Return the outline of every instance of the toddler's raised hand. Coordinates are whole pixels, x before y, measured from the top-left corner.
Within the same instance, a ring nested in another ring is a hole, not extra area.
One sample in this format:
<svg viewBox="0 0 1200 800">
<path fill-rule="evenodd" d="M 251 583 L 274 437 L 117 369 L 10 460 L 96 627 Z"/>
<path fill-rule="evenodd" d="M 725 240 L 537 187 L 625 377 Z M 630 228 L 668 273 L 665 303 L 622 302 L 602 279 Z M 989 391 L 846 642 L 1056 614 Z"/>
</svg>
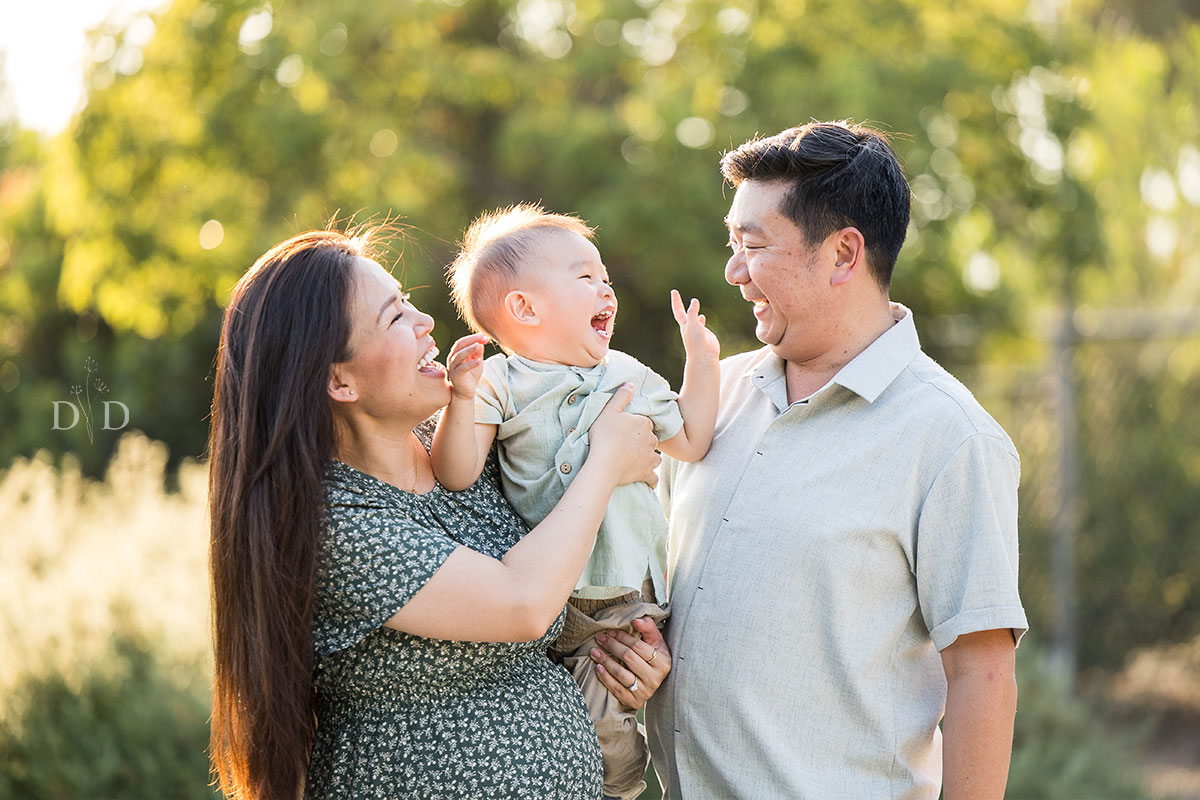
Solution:
<svg viewBox="0 0 1200 800">
<path fill-rule="evenodd" d="M 484 346 L 489 340 L 486 334 L 477 333 L 458 339 L 452 347 L 446 361 L 447 373 L 451 383 L 454 397 L 464 399 L 473 399 L 482 373 Z"/>
<path fill-rule="evenodd" d="M 700 305 L 698 300 L 693 298 L 685 310 L 680 294 L 677 290 L 671 289 L 671 303 L 673 315 L 680 328 L 681 336 L 687 358 L 706 356 L 719 359 L 720 348 L 719 341 L 714 333 L 706 327 L 705 316 L 699 312 Z"/>
</svg>

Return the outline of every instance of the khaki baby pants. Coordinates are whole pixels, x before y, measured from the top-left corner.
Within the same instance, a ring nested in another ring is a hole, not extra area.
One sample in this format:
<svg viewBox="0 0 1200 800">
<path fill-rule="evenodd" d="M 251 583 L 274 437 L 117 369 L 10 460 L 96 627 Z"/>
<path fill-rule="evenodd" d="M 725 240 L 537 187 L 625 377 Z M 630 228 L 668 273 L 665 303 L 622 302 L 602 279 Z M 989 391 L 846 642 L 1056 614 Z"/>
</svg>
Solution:
<svg viewBox="0 0 1200 800">
<path fill-rule="evenodd" d="M 589 651 L 597 646 L 595 635 L 614 628 L 638 635 L 631 624 L 634 619 L 647 615 L 661 629 L 669 613 L 666 607 L 655 604 L 653 590 L 647 581 L 642 593 L 634 592 L 618 597 L 596 600 L 571 597 L 568 602 L 563 631 L 550 648 L 550 656 L 568 670 L 580 687 L 596 730 L 603 758 L 603 784 L 606 797 L 636 798 L 647 787 L 643 779 L 649 757 L 644 732 L 638 724 L 635 712 L 624 707 L 599 680 Z"/>
</svg>

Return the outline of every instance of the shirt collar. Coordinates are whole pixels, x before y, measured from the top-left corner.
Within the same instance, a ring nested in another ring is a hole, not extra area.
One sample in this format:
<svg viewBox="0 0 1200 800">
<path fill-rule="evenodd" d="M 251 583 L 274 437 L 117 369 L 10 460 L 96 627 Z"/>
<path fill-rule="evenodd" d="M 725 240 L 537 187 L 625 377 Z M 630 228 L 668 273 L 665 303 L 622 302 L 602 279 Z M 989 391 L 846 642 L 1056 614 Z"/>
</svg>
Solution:
<svg viewBox="0 0 1200 800">
<path fill-rule="evenodd" d="M 911 310 L 898 303 L 890 303 L 891 311 L 896 322 L 834 376 L 832 382 L 847 388 L 870 403 L 874 402 L 920 352 L 920 345 Z"/>
<path fill-rule="evenodd" d="M 898 303 L 891 303 L 890 307 L 895 323 L 839 371 L 829 382 L 844 387 L 870 403 L 874 402 L 920 352 L 920 345 L 911 310 Z M 784 361 L 766 347 L 763 355 L 754 366 L 750 376 L 755 387 L 769 398 L 781 412 L 787 409 L 785 368 Z"/>
<path fill-rule="evenodd" d="M 601 371 L 607 366 L 608 358 L 607 354 L 600 363 L 592 367 L 582 367 L 537 361 L 511 352 L 507 357 L 510 363 L 514 363 L 536 372 L 547 372 L 570 371 L 585 375 L 597 371 Z"/>
</svg>

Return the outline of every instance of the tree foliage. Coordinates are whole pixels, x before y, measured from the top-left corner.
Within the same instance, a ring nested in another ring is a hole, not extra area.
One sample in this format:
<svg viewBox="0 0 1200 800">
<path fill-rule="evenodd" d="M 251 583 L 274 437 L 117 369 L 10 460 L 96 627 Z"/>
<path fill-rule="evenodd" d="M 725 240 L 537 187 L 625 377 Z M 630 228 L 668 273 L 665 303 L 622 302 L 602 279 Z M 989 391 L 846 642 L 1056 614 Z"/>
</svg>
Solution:
<svg viewBox="0 0 1200 800">
<path fill-rule="evenodd" d="M 623 304 L 617 344 L 678 381 L 683 355 L 666 301 L 669 288 L 699 297 L 728 354 L 754 346 L 750 315 L 722 277 L 728 192 L 715 168 L 723 149 L 813 118 L 855 118 L 889 129 L 914 190 L 914 220 L 896 272 L 893 297 L 914 309 L 926 348 L 986 396 L 1025 454 L 1023 586 L 1036 623 L 1049 620 L 1048 523 L 1054 506 L 1052 400 L 1044 390 L 1049 314 L 1068 302 L 1091 308 L 1200 307 L 1200 103 L 1200 28 L 1176 6 L 995 0 L 949 5 L 921 0 L 615 0 L 430 0 L 256 3 L 175 0 L 166 10 L 123 29 L 96 31 L 88 104 L 64 134 L 44 141 L 14 128 L 0 134 L 0 344 L 0 455 L 75 450 L 94 474 L 102 468 L 117 431 L 50 430 L 50 410 L 82 376 L 84 358 L 95 357 L 113 398 L 128 404 L 132 425 L 171 445 L 174 459 L 203 452 L 219 311 L 239 274 L 271 243 L 333 219 L 396 220 L 395 269 L 436 321 L 443 347 L 464 330 L 447 303 L 442 274 L 461 230 L 479 211 L 527 199 L 581 215 L 599 228 L 599 244 Z M 1108 632 L 1085 651 L 1090 663 L 1112 662 L 1135 643 L 1200 630 L 1199 563 L 1171 557 L 1195 534 L 1200 458 L 1194 404 L 1200 349 L 1194 337 L 1156 345 L 1082 345 L 1077 351 L 1088 499 L 1081 553 L 1081 619 Z M 1121 596 L 1139 607 L 1121 624 Z M 1178 25 L 1156 23 L 1169 11 Z"/>
</svg>

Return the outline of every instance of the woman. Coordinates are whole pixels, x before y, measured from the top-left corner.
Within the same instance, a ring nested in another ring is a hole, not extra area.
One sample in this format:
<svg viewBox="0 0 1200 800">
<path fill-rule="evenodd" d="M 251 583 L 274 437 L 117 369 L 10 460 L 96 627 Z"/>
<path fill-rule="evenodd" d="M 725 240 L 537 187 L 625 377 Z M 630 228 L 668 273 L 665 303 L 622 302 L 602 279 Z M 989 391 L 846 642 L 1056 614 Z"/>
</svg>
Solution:
<svg viewBox="0 0 1200 800">
<path fill-rule="evenodd" d="M 451 389 L 430 334 L 434 321 L 413 307 L 394 279 L 370 257 L 364 240 L 333 232 L 308 232 L 281 243 L 261 257 L 238 284 L 225 316 L 217 367 L 211 438 L 210 508 L 215 657 L 211 755 L 224 792 L 238 798 L 354 797 L 595 799 L 600 795 L 600 756 L 581 697 L 565 671 L 546 660 L 544 649 L 560 630 L 563 605 L 583 567 L 611 491 L 620 483 L 655 480 L 656 442 L 647 419 L 620 412 L 632 393 L 621 390 L 593 429 L 590 455 L 550 517 L 529 532 L 499 494 L 494 462 L 473 487 L 453 494 L 436 485 L 429 462 L 430 416 L 449 401 Z M 599 658 L 604 682 L 624 704 L 638 708 L 669 671 L 670 657 L 652 625 L 646 625 L 643 640 L 620 635 Z"/>
</svg>

